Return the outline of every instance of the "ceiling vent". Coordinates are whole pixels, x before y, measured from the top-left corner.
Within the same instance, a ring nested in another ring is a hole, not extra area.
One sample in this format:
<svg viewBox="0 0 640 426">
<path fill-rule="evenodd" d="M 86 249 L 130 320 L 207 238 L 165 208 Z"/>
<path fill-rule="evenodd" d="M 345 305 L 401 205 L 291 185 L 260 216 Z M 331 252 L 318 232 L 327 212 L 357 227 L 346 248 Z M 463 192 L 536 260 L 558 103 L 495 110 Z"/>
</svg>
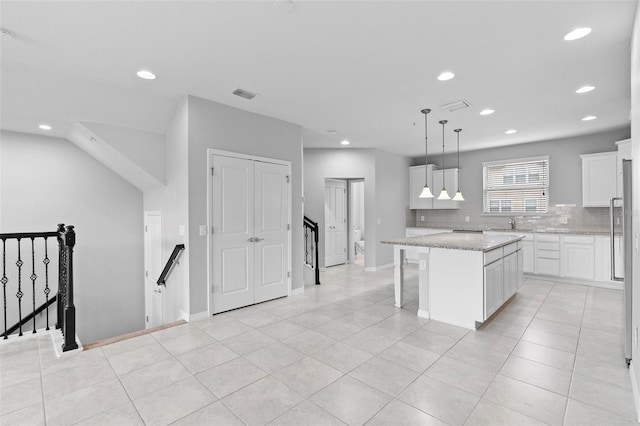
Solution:
<svg viewBox="0 0 640 426">
<path fill-rule="evenodd" d="M 471 105 L 468 101 L 463 99 L 464 100 L 460 100 L 448 103 L 441 106 L 443 109 L 449 112 L 453 112 L 467 108 L 469 108 Z"/>
<path fill-rule="evenodd" d="M 256 95 L 256 94 L 240 88 L 239 88 L 231 92 L 235 95 L 250 100 L 257 96 Z"/>
</svg>

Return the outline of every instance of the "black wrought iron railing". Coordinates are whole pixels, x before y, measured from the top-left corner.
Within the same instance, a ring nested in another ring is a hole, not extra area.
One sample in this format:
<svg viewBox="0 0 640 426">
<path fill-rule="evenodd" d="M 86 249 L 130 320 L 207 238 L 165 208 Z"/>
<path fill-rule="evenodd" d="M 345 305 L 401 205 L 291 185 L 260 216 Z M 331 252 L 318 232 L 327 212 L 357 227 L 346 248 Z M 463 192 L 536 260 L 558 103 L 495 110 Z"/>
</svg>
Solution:
<svg viewBox="0 0 640 426">
<path fill-rule="evenodd" d="M 180 254 L 185 248 L 185 244 L 177 244 L 174 248 L 160 276 L 157 281 L 157 285 L 166 285 L 166 280 L 172 270 L 174 266 L 177 262 Z"/>
<path fill-rule="evenodd" d="M 23 326 L 28 328 L 28 322 L 32 322 L 32 333 L 36 333 L 36 316 L 44 311 L 46 318 L 46 330 L 50 330 L 49 319 L 49 307 L 55 300 L 57 309 L 56 328 L 61 329 L 64 338 L 61 350 L 66 351 L 78 348 L 75 338 L 75 312 L 74 297 L 73 252 L 76 240 L 74 227 L 60 224 L 55 232 L 19 233 L 6 233 L 0 234 L 2 245 L 2 273 L 3 309 L 4 339 L 17 330 L 19 336 L 23 336 Z M 52 263 L 49 257 L 49 241 L 57 240 L 58 250 L 58 264 Z M 50 298 L 50 293 L 56 290 L 50 279 L 51 269 L 57 269 L 57 293 Z M 23 305 L 24 296 L 31 296 L 31 312 L 23 317 L 23 308 L 29 310 L 29 304 Z M 36 299 L 43 296 L 46 301 L 36 308 Z M 17 322 L 12 326 L 7 326 L 12 317 L 17 318 Z M 16 291 L 14 299 L 9 297 L 14 290 Z M 31 281 L 31 285 L 24 283 L 27 279 Z"/>
<path fill-rule="evenodd" d="M 304 215 L 303 230 L 304 228 L 304 245 L 305 249 L 304 260 L 305 264 L 314 270 L 315 276 L 315 284 L 320 285 L 319 257 L 318 250 L 319 232 L 318 223 L 313 221 Z"/>
</svg>

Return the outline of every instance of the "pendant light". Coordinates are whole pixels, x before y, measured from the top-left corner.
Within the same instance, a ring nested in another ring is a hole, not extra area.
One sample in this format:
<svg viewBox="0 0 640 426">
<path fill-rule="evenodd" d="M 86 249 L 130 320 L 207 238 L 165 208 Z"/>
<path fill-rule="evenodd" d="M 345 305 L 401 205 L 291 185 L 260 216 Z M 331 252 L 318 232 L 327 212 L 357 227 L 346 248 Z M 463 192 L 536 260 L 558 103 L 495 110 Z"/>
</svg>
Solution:
<svg viewBox="0 0 640 426">
<path fill-rule="evenodd" d="M 425 120 L 425 184 L 418 198 L 432 198 L 434 197 L 428 185 L 428 154 L 427 156 L 428 148 L 428 143 L 427 120 L 427 115 L 432 111 L 429 109 L 424 109 L 420 112 L 424 114 Z"/>
<path fill-rule="evenodd" d="M 444 155 L 445 125 L 448 121 L 446 120 L 442 120 L 438 122 L 442 125 L 442 176 L 443 186 L 440 195 L 436 198 L 439 200 L 449 200 L 451 199 L 445 187 L 445 168 Z"/>
<path fill-rule="evenodd" d="M 460 153 L 459 141 L 460 137 L 460 133 L 463 129 L 455 129 L 454 131 L 457 135 L 457 162 L 458 186 L 457 191 L 455 195 L 452 200 L 457 201 L 464 201 L 464 198 L 460 190 L 460 161 L 459 157 Z"/>
</svg>

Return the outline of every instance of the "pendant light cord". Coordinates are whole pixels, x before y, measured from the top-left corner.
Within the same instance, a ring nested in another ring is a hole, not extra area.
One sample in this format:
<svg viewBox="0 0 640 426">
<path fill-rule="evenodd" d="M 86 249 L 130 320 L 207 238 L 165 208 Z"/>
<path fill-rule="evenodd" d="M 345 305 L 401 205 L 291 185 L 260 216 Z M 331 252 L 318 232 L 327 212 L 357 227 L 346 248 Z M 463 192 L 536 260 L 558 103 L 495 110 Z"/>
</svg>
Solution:
<svg viewBox="0 0 640 426">
<path fill-rule="evenodd" d="M 427 167 L 428 163 L 428 128 L 427 123 L 428 125 L 427 115 L 432 111 L 429 109 L 424 109 L 420 111 L 424 114 L 425 120 L 425 186 L 428 186 L 428 171 Z"/>
<path fill-rule="evenodd" d="M 460 159 L 459 136 L 462 129 L 455 129 L 454 132 L 456 132 L 457 136 L 457 165 L 458 185 L 458 192 L 460 192 Z"/>
<path fill-rule="evenodd" d="M 438 123 L 442 124 L 442 162 L 443 190 L 445 190 L 445 162 L 444 158 L 445 140 L 445 135 L 444 137 L 445 131 L 445 124 L 449 121 L 445 120 L 442 120 Z"/>
</svg>

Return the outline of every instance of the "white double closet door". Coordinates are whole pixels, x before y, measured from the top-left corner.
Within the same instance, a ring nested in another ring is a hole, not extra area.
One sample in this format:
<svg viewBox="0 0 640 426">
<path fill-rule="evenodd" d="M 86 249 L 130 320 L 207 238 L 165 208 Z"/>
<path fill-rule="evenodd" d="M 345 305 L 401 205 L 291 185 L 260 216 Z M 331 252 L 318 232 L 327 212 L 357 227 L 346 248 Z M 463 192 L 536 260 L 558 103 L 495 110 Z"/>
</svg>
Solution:
<svg viewBox="0 0 640 426">
<path fill-rule="evenodd" d="M 289 250 L 289 166 L 250 159 L 213 155 L 211 222 L 213 226 L 212 243 L 212 313 L 217 313 L 288 295 L 290 255 Z"/>
</svg>

